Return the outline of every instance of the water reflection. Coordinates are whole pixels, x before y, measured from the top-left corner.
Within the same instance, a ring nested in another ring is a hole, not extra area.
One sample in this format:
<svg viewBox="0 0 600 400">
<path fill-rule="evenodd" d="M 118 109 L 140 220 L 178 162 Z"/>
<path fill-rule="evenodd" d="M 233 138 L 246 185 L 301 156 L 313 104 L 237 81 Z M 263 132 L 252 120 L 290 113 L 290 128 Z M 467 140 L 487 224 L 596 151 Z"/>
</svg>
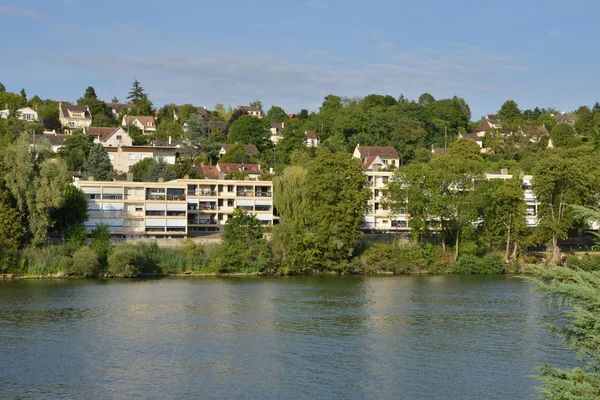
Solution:
<svg viewBox="0 0 600 400">
<path fill-rule="evenodd" d="M 408 277 L 245 278 L 175 279 L 136 281 L 56 281 L 0 282 L 0 398 L 28 397 L 55 398 L 176 398 L 180 399 L 223 398 L 310 399 L 314 398 L 377 399 L 402 398 L 420 399 L 457 398 L 518 399 L 533 395 L 536 382 L 526 377 L 535 373 L 534 367 L 544 363 L 568 363 L 574 358 L 566 354 L 556 338 L 542 326 L 556 317 L 544 299 L 524 282 L 504 277 Z"/>
</svg>

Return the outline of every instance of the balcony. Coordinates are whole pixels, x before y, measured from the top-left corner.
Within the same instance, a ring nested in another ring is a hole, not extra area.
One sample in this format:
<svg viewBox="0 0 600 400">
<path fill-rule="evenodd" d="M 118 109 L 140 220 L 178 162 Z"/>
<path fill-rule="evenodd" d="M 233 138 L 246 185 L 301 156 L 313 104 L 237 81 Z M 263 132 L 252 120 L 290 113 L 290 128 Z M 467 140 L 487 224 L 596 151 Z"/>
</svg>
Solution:
<svg viewBox="0 0 600 400">
<path fill-rule="evenodd" d="M 165 201 L 166 197 L 166 195 L 164 194 L 147 194 L 146 196 L 146 200 L 149 201 Z"/>
<path fill-rule="evenodd" d="M 252 191 L 238 191 L 237 194 L 238 197 L 252 197 L 254 196 L 254 192 Z"/>
<path fill-rule="evenodd" d="M 217 194 L 218 194 L 216 190 L 204 189 L 200 189 L 196 191 L 196 196 L 217 196 Z"/>
<path fill-rule="evenodd" d="M 256 191 L 255 194 L 256 197 L 272 197 L 272 192 L 260 191 Z"/>
<path fill-rule="evenodd" d="M 188 220 L 188 225 L 216 225 L 219 223 L 214 219 L 192 219 Z"/>
<path fill-rule="evenodd" d="M 146 227 L 145 231 L 148 232 L 165 232 L 165 228 L 163 227 Z"/>
<path fill-rule="evenodd" d="M 185 201 L 186 199 L 185 195 L 167 195 L 166 197 L 167 201 Z"/>
<path fill-rule="evenodd" d="M 180 233 L 184 233 L 186 232 L 186 228 L 184 227 L 167 227 L 167 232 Z"/>
</svg>

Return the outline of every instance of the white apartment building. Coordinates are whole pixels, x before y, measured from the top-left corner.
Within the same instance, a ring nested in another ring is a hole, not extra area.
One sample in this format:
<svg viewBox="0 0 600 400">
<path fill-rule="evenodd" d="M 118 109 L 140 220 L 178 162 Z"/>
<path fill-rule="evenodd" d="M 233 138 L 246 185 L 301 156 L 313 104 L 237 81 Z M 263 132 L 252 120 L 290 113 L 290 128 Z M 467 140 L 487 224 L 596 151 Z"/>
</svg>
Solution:
<svg viewBox="0 0 600 400">
<path fill-rule="evenodd" d="M 526 205 L 526 212 L 525 219 L 527 227 L 534 227 L 538 225 L 538 221 L 537 216 L 540 203 L 537 200 L 535 195 L 532 190 L 532 175 L 524 175 L 522 179 L 522 187 L 524 194 L 524 198 Z M 513 175 L 508 173 L 508 169 L 503 169 L 498 173 L 489 172 L 485 174 L 486 179 L 498 179 L 509 180 L 513 178 Z"/>
<path fill-rule="evenodd" d="M 263 225 L 271 225 L 273 220 L 272 181 L 243 181 L 225 180 L 182 179 L 166 182 L 99 181 L 81 180 L 74 184 L 84 192 L 87 200 L 89 217 L 85 224 L 88 233 L 99 223 L 108 225 L 114 238 L 147 238 L 154 239 L 191 237 L 211 232 L 216 233 L 222 231 L 225 224 L 236 208 L 240 208 L 256 216 Z"/>
</svg>

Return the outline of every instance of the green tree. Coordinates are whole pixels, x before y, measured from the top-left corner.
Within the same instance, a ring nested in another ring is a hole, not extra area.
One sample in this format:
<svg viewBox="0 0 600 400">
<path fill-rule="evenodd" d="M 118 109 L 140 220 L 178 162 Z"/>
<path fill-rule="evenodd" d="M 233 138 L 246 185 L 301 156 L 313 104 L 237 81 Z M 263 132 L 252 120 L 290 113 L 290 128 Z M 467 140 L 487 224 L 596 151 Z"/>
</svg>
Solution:
<svg viewBox="0 0 600 400">
<path fill-rule="evenodd" d="M 272 106 L 269 110 L 266 115 L 266 120 L 270 122 L 283 122 L 289 120 L 289 118 L 284 109 L 278 106 Z"/>
<path fill-rule="evenodd" d="M 83 246 L 74 253 L 72 257 L 73 259 L 73 265 L 72 269 L 74 274 L 78 276 L 87 277 L 91 277 L 97 275 L 99 271 L 100 267 L 100 263 L 97 254 L 88 246 Z"/>
<path fill-rule="evenodd" d="M 136 181 L 144 181 L 144 177 L 145 177 L 150 167 L 157 163 L 153 158 L 149 157 L 141 160 L 134 164 L 131 169 L 131 173 L 133 173 L 134 179 Z"/>
<path fill-rule="evenodd" d="M 147 96 L 146 95 L 140 83 L 137 79 L 134 79 L 131 90 L 129 92 L 127 98 L 130 101 L 134 102 L 139 101 L 145 98 Z"/>
<path fill-rule="evenodd" d="M 60 148 L 58 152 L 59 156 L 64 160 L 69 171 L 82 171 L 86 159 L 93 145 L 93 137 L 89 135 L 84 135 L 81 131 L 77 131 L 73 134 L 68 136 L 65 141 L 63 147 Z"/>
<path fill-rule="evenodd" d="M 95 228 L 91 232 L 91 240 L 92 238 L 91 248 L 97 256 L 99 262 L 101 266 L 106 267 L 108 258 L 110 255 L 112 250 L 112 246 L 110 242 L 111 231 L 108 225 L 104 224 L 97 224 Z"/>
<path fill-rule="evenodd" d="M 572 126 L 564 123 L 556 125 L 550 133 L 550 135 L 554 147 L 574 147 L 580 143 L 576 140 L 575 135 L 575 131 Z"/>
<path fill-rule="evenodd" d="M 74 186 L 69 182 L 65 182 L 62 189 L 63 202 L 61 206 L 52 210 L 51 213 L 51 217 L 55 222 L 53 227 L 55 231 L 63 235 L 68 236 L 69 233 L 83 226 L 85 221 L 88 219 L 88 203 L 83 192 Z"/>
<path fill-rule="evenodd" d="M 247 153 L 242 144 L 235 144 L 229 148 L 225 154 L 220 158 L 220 162 L 225 163 L 257 163 L 259 162 L 258 158 L 254 155 Z"/>
<path fill-rule="evenodd" d="M 144 91 L 139 81 L 135 79 L 132 85 L 132 87 L 128 94 L 127 99 L 135 104 L 131 111 L 131 115 L 137 115 L 144 116 L 153 115 L 153 106 L 147 95 Z"/>
<path fill-rule="evenodd" d="M 21 106 L 23 106 L 27 104 L 27 97 L 24 87 L 20 92 L 21 102 Z"/>
<path fill-rule="evenodd" d="M 85 91 L 83 98 L 88 99 L 97 99 L 97 96 L 94 88 L 90 86 L 88 86 Z"/>
<path fill-rule="evenodd" d="M 298 227 L 303 228 L 307 223 L 307 218 L 308 210 L 306 207 L 306 197 L 305 188 L 307 184 L 306 179 L 307 169 L 297 166 L 289 166 L 283 170 L 281 174 L 276 175 L 273 181 L 273 198 L 274 204 L 279 213 L 281 223 L 290 223 Z"/>
<path fill-rule="evenodd" d="M 110 181 L 115 175 L 114 170 L 106 150 L 100 143 L 96 143 L 91 148 L 83 166 L 84 178 L 92 177 L 96 180 L 101 181 Z"/>
<path fill-rule="evenodd" d="M 148 169 L 143 178 L 144 182 L 157 182 L 161 178 L 165 181 L 170 181 L 175 179 L 175 173 L 172 166 L 167 163 L 163 158 L 159 158 L 157 162 L 151 164 Z"/>
<path fill-rule="evenodd" d="M 261 152 L 270 148 L 272 145 L 269 132 L 267 129 L 265 121 L 248 115 L 241 115 L 231 126 L 228 135 L 228 139 L 231 143 L 250 144 L 256 145 Z"/>
<path fill-rule="evenodd" d="M 197 108 L 190 104 L 185 104 L 181 106 L 180 106 L 178 110 L 178 117 L 179 121 L 188 121 L 191 117 L 197 113 Z"/>
<path fill-rule="evenodd" d="M 24 235 L 24 231 L 21 222 L 21 218 L 18 211 L 9 205 L 2 202 L 0 202 L 0 219 L 2 223 L 0 226 L 0 272 L 5 272 L 17 264 L 17 253 L 21 245 Z"/>
<path fill-rule="evenodd" d="M 503 123 L 507 124 L 511 124 L 519 121 L 521 117 L 521 112 L 517 104 L 514 100 L 506 100 L 502 105 L 498 112 L 498 116 Z"/>
<path fill-rule="evenodd" d="M 466 161 L 482 161 L 481 153 L 481 149 L 478 144 L 474 140 L 470 139 L 458 139 L 450 145 L 448 153 L 455 158 L 460 159 Z"/>
<path fill-rule="evenodd" d="M 6 92 L 6 88 L 0 81 L 0 92 Z"/>
<path fill-rule="evenodd" d="M 539 290 L 549 295 L 551 300 L 556 302 L 557 306 L 562 309 L 565 322 L 557 326 L 551 325 L 550 329 L 561 337 L 565 346 L 569 349 L 577 352 L 579 366 L 569 369 L 560 369 L 546 364 L 538 369 L 541 373 L 539 379 L 543 384 L 539 389 L 541 399 L 552 400 L 566 399 L 579 400 L 596 399 L 600 397 L 600 355 L 598 350 L 600 346 L 600 325 L 597 320 L 600 313 L 598 302 L 600 294 L 600 272 L 596 271 L 590 272 L 559 267 L 550 269 L 537 266 L 535 270 L 538 279 L 528 278 L 534 282 Z M 563 304 L 569 307 L 566 309 L 562 308 Z"/>
</svg>

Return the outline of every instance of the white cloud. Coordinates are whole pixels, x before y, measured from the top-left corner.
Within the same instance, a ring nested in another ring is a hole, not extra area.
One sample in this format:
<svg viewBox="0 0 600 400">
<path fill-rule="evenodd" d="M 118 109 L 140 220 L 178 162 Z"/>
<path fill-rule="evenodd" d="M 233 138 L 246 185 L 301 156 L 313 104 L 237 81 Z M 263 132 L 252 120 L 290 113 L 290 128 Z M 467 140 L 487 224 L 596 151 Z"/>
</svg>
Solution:
<svg viewBox="0 0 600 400">
<path fill-rule="evenodd" d="M 309 7 L 317 9 L 326 9 L 328 8 L 327 4 L 324 3 L 319 0 L 312 0 L 307 3 L 307 4 Z"/>
<path fill-rule="evenodd" d="M 46 20 L 50 18 L 48 16 L 31 10 L 20 7 L 10 6 L 0 6 L 0 15 L 10 16 L 18 18 L 24 18 L 33 19 Z"/>
</svg>

